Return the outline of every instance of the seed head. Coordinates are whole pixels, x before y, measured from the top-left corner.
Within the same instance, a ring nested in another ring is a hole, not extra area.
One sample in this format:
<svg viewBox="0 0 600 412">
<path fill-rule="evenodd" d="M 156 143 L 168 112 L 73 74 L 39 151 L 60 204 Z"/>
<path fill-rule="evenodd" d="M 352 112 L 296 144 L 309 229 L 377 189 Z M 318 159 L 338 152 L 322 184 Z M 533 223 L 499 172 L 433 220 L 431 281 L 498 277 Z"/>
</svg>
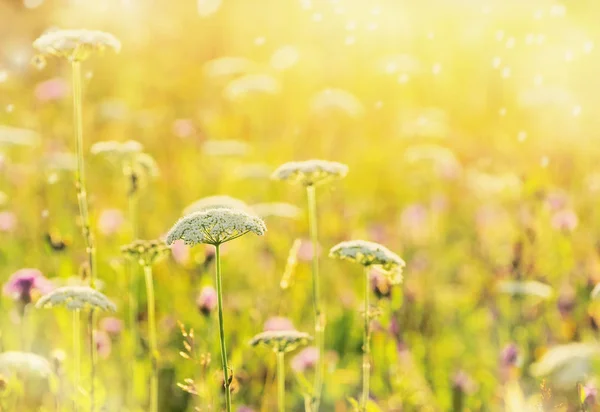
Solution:
<svg viewBox="0 0 600 412">
<path fill-rule="evenodd" d="M 40 52 L 42 56 L 54 56 L 63 57 L 73 62 L 86 60 L 93 52 L 102 51 L 108 48 L 112 49 L 116 52 L 120 51 L 121 45 L 120 41 L 113 35 L 102 31 L 81 29 L 79 30 L 57 30 L 46 32 L 33 42 L 33 46 Z"/>
<path fill-rule="evenodd" d="M 50 308 L 58 306 L 63 306 L 69 310 L 81 310 L 86 308 L 97 309 L 114 312 L 116 308 L 115 304 L 110 301 L 104 294 L 88 286 L 64 286 L 56 289 L 40 298 L 36 304 L 36 308 Z"/>
<path fill-rule="evenodd" d="M 142 266 L 150 266 L 166 257 L 170 250 L 169 246 L 162 240 L 137 240 L 129 244 L 121 247 L 121 250 L 124 255 L 138 262 Z"/>
<path fill-rule="evenodd" d="M 379 268 L 391 276 L 392 283 L 397 285 L 402 279 L 401 274 L 404 267 L 405 263 L 399 256 L 380 244 L 362 240 L 354 240 L 339 243 L 330 249 L 329 257 L 355 262 L 367 267 L 374 267 Z"/>
<path fill-rule="evenodd" d="M 308 342 L 312 340 L 312 337 L 306 333 L 293 330 L 287 331 L 269 331 L 260 333 L 252 338 L 249 344 L 252 346 L 256 346 L 263 345 L 271 348 L 275 352 L 289 352 L 297 348 L 297 347 L 306 345 Z"/>
<path fill-rule="evenodd" d="M 314 159 L 310 160 L 297 162 L 289 162 L 282 165 L 273 172 L 272 179 L 289 181 L 295 183 L 299 183 L 305 186 L 320 185 L 336 179 L 340 179 L 346 176 L 348 172 L 348 167 L 341 163 Z"/>
<path fill-rule="evenodd" d="M 195 212 L 204 211 L 211 209 L 218 209 L 225 208 L 246 211 L 249 209 L 246 203 L 243 201 L 233 197 L 225 195 L 215 195 L 202 198 L 194 202 L 186 207 L 183 212 L 184 215 L 188 215 Z"/>
<path fill-rule="evenodd" d="M 266 231 L 266 226 L 262 220 L 243 211 L 224 208 L 219 209 L 211 209 L 204 211 L 195 212 L 182 218 L 172 227 L 167 236 L 167 244 L 171 244 L 176 240 L 181 239 L 188 245 L 194 245 L 202 243 L 215 245 L 215 246 L 237 238 L 249 232 L 259 235 L 263 235 Z"/>
</svg>

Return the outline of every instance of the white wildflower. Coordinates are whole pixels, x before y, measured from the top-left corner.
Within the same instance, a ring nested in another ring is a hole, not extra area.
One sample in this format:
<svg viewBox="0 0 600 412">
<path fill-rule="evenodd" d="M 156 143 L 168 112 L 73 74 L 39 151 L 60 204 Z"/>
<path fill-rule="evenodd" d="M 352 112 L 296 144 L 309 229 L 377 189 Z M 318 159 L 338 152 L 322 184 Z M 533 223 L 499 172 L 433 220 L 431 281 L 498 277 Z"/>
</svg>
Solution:
<svg viewBox="0 0 600 412">
<path fill-rule="evenodd" d="M 252 210 L 256 213 L 256 215 L 262 218 L 271 217 L 278 217 L 289 218 L 293 219 L 298 218 L 302 211 L 300 208 L 292 204 L 283 202 L 273 202 L 271 203 L 264 203 L 256 204 L 251 206 Z"/>
<path fill-rule="evenodd" d="M 314 159 L 310 160 L 297 162 L 289 162 L 282 165 L 273 172 L 272 178 L 276 180 L 285 180 L 301 184 L 306 186 L 317 185 L 325 183 L 335 179 L 339 179 L 345 177 L 348 172 L 348 167 L 341 163 Z"/>
<path fill-rule="evenodd" d="M 251 163 L 249 164 L 244 164 L 237 167 L 233 170 L 233 174 L 240 179 L 268 179 L 271 173 L 271 168 L 268 164 L 262 163 Z"/>
<path fill-rule="evenodd" d="M 35 146 L 39 141 L 39 135 L 34 131 L 26 129 L 0 125 L 0 146 L 4 145 L 9 146 Z"/>
<path fill-rule="evenodd" d="M 329 88 L 319 92 L 312 98 L 311 109 L 315 114 L 322 114 L 332 112 L 341 112 L 353 117 L 358 117 L 364 112 L 364 108 L 362 104 L 355 95 L 345 90 Z"/>
<path fill-rule="evenodd" d="M 102 31 L 90 30 L 80 29 L 82 30 L 57 30 L 46 32 L 33 42 L 33 46 L 43 55 L 50 55 L 67 58 L 70 61 L 82 61 L 86 59 L 95 51 L 102 51 L 109 48 L 119 53 L 121 46 L 120 41 L 113 35 Z"/>
<path fill-rule="evenodd" d="M 270 64 L 274 69 L 283 71 L 288 69 L 294 66 L 298 62 L 300 55 L 298 50 L 295 46 L 287 45 L 281 47 L 274 52 L 270 60 Z"/>
<path fill-rule="evenodd" d="M 361 240 L 353 240 L 339 243 L 330 249 L 329 257 L 355 262 L 367 267 L 377 267 L 389 275 L 393 284 L 400 283 L 402 271 L 405 265 L 404 260 L 384 246 L 377 243 Z"/>
<path fill-rule="evenodd" d="M 112 140 L 110 141 L 103 141 L 97 142 L 92 145 L 90 150 L 92 154 L 97 155 L 104 155 L 108 157 L 114 157 L 118 158 L 131 156 L 132 154 L 141 152 L 143 149 L 143 145 L 138 142 L 133 140 L 129 140 L 125 142 L 120 142 Z"/>
<path fill-rule="evenodd" d="M 45 378 L 52 375 L 52 368 L 50 362 L 45 358 L 36 354 L 27 352 L 11 351 L 0 353 L 0 373 L 8 375 L 35 376 Z"/>
<path fill-rule="evenodd" d="M 36 304 L 36 308 L 50 308 L 58 306 L 63 306 L 70 310 L 81 310 L 86 308 L 99 309 L 106 311 L 116 311 L 116 306 L 102 293 L 88 286 L 67 286 L 58 288 L 40 298 Z"/>
<path fill-rule="evenodd" d="M 46 156 L 44 160 L 45 165 L 47 169 L 52 170 L 58 170 L 73 171 L 77 169 L 77 158 L 75 154 L 70 152 L 53 152 Z"/>
<path fill-rule="evenodd" d="M 175 241 L 181 239 L 188 245 L 193 245 L 201 243 L 216 245 L 235 239 L 249 232 L 259 235 L 263 235 L 266 231 L 266 226 L 262 220 L 243 211 L 231 209 L 222 208 L 220 209 L 211 209 L 204 211 L 195 212 L 182 218 L 172 227 L 167 236 L 167 244 L 171 244 Z"/>
<path fill-rule="evenodd" d="M 511 295 L 537 296 L 543 299 L 547 299 L 551 297 L 553 293 L 552 287 L 543 283 L 536 281 L 503 281 L 499 283 L 498 288 L 500 292 Z"/>
<path fill-rule="evenodd" d="M 249 74 L 237 78 L 229 82 L 224 91 L 225 97 L 232 101 L 236 101 L 252 95 L 272 95 L 277 94 L 280 90 L 280 86 L 278 80 L 271 76 L 266 74 Z"/>
<path fill-rule="evenodd" d="M 276 352 L 289 352 L 301 346 L 305 345 L 312 340 L 312 337 L 306 333 L 301 332 L 294 330 L 287 331 L 268 331 L 260 333 L 253 337 L 249 343 L 252 346 L 258 346 L 260 345 L 269 347 Z"/>
<path fill-rule="evenodd" d="M 592 360 L 600 355 L 600 346 L 595 344 L 578 342 L 560 345 L 550 348 L 538 361 L 531 365 L 530 370 L 533 376 L 547 378 L 554 387 L 567 389 L 574 387 L 579 382 L 584 381 L 592 371 Z"/>
<path fill-rule="evenodd" d="M 122 253 L 138 262 L 142 266 L 150 266 L 166 257 L 170 251 L 169 247 L 163 240 L 137 240 L 129 244 L 121 247 Z"/>
<path fill-rule="evenodd" d="M 206 62 L 204 66 L 204 70 L 207 75 L 211 77 L 218 77 L 233 76 L 247 73 L 253 69 L 255 65 L 255 63 L 248 59 L 241 57 L 220 57 Z"/>
<path fill-rule="evenodd" d="M 213 196 L 208 196 L 200 199 L 187 206 L 183 211 L 183 215 L 188 215 L 195 212 L 204 211 L 211 209 L 219 209 L 223 208 L 247 211 L 250 209 L 245 202 L 239 199 L 226 195 L 215 195 Z"/>
<path fill-rule="evenodd" d="M 205 154 L 211 156 L 242 156 L 247 154 L 250 150 L 250 145 L 244 142 L 237 140 L 208 140 L 201 146 Z"/>
</svg>

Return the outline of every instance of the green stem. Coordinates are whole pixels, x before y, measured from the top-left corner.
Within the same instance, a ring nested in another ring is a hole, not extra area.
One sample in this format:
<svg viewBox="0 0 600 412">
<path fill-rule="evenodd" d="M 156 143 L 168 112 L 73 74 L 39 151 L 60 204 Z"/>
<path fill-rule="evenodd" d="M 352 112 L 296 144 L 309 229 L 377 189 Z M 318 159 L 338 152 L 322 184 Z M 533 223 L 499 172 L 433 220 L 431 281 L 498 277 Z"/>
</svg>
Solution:
<svg viewBox="0 0 600 412">
<path fill-rule="evenodd" d="M 80 332 L 80 311 L 75 309 L 72 313 L 73 319 L 72 318 L 73 326 L 72 332 L 73 344 L 74 370 L 74 386 L 77 395 L 80 389 L 81 369 L 81 355 Z M 74 409 L 77 409 L 76 402 L 75 400 Z"/>
<path fill-rule="evenodd" d="M 81 62 L 77 61 L 72 61 L 72 83 L 74 123 L 74 132 L 76 140 L 77 163 L 76 180 L 76 185 L 77 195 L 81 219 L 82 231 L 86 247 L 86 252 L 88 256 L 88 261 L 90 273 L 90 286 L 95 289 L 96 269 L 95 249 L 88 208 L 85 174 L 85 169 L 83 145 L 82 88 Z"/>
<path fill-rule="evenodd" d="M 144 265 L 144 270 L 147 294 L 148 322 L 149 340 L 151 356 L 152 372 L 150 390 L 150 412 L 158 412 L 158 357 L 157 338 L 155 312 L 155 302 L 152 269 L 151 265 Z"/>
<path fill-rule="evenodd" d="M 93 412 L 95 409 L 95 381 L 97 358 L 97 354 L 95 338 L 95 332 L 94 328 L 95 320 L 95 313 L 94 309 L 91 309 L 89 315 L 89 339 L 90 361 L 91 365 L 90 370 L 90 410 Z"/>
<path fill-rule="evenodd" d="M 312 268 L 312 286 L 313 304 L 315 320 L 315 342 L 317 349 L 317 362 L 315 372 L 313 391 L 312 412 L 318 412 L 320 404 L 324 370 L 324 343 L 325 317 L 321 309 L 319 282 L 319 266 L 318 243 L 316 200 L 315 186 L 307 186 L 308 213 L 310 236 L 311 238 L 313 251 Z"/>
<path fill-rule="evenodd" d="M 138 266 L 131 259 L 128 263 L 129 281 L 128 290 L 129 322 L 131 343 L 130 354 L 132 362 L 135 362 L 137 358 L 137 351 L 139 339 L 139 335 L 137 318 L 138 310 L 137 290 L 138 280 Z M 135 193 L 130 193 L 128 199 L 129 219 L 132 226 L 132 241 L 136 240 L 139 236 L 138 232 L 137 205 L 137 197 Z M 135 395 L 136 367 L 130 369 L 129 394 L 129 404 L 132 408 L 135 403 Z"/>
<path fill-rule="evenodd" d="M 278 350 L 277 354 L 277 369 L 278 391 L 278 408 L 279 412 L 285 412 L 285 379 L 284 356 L 284 352 Z"/>
<path fill-rule="evenodd" d="M 366 411 L 369 398 L 369 389 L 370 367 L 370 327 L 369 304 L 370 289 L 369 280 L 369 271 L 368 267 L 365 267 L 364 314 L 363 348 L 363 376 L 362 399 L 362 410 Z"/>
<path fill-rule="evenodd" d="M 216 243 L 215 248 L 216 272 L 216 280 L 218 303 L 219 332 L 221 352 L 221 359 L 225 391 L 226 409 L 227 412 L 231 412 L 231 404 L 230 381 L 229 371 L 227 361 L 227 357 L 224 330 L 223 309 L 221 275 L 220 245 Z"/>
</svg>

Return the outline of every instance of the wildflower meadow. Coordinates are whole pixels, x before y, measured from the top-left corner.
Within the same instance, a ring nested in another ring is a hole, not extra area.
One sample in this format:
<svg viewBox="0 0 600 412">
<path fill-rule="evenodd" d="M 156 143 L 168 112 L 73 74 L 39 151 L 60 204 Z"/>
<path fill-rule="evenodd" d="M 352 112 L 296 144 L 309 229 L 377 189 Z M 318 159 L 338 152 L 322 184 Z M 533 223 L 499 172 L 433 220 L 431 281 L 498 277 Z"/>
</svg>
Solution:
<svg viewBox="0 0 600 412">
<path fill-rule="evenodd" d="M 0 412 L 395 412 L 430 411 L 475 412 L 600 411 L 600 185 L 600 55 L 600 2 L 588 0 L 170 0 L 0 0 Z"/>
</svg>

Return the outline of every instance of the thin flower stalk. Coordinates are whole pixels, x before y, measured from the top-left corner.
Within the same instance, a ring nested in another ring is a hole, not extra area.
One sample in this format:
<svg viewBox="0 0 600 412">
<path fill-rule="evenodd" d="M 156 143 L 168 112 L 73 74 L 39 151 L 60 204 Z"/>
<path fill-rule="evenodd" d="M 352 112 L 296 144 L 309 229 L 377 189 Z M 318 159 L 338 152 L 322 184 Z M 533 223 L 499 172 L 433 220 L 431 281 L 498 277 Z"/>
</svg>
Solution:
<svg viewBox="0 0 600 412">
<path fill-rule="evenodd" d="M 73 346 L 74 368 L 74 386 L 77 393 L 80 389 L 81 371 L 81 353 L 80 332 L 81 328 L 80 321 L 80 311 L 75 309 L 72 313 L 72 332 Z"/>
<path fill-rule="evenodd" d="M 155 305 L 155 301 L 153 280 L 152 269 L 151 265 L 145 265 L 144 268 L 147 296 L 148 318 L 149 339 L 151 356 L 152 370 L 150 389 L 150 412 L 158 412 L 158 351 L 156 325 Z"/>
<path fill-rule="evenodd" d="M 284 355 L 285 355 L 283 351 L 279 351 L 277 354 L 277 370 L 278 392 L 278 408 L 279 412 L 285 412 L 285 372 Z"/>
<path fill-rule="evenodd" d="M 224 322 L 223 311 L 221 271 L 220 244 L 215 244 L 216 275 L 217 296 L 218 308 L 219 331 L 221 355 L 221 360 L 225 390 L 226 410 L 227 412 L 231 412 L 231 392 L 230 387 L 232 378 L 229 375 L 226 346 L 224 332 Z"/>
<path fill-rule="evenodd" d="M 137 317 L 138 311 L 137 289 L 138 281 L 138 266 L 130 260 L 127 267 L 129 276 L 128 295 L 128 311 L 131 343 L 130 354 L 132 361 L 136 362 L 139 334 Z M 132 182 L 132 189 L 128 195 L 128 207 L 129 219 L 132 229 L 132 242 L 139 238 L 138 227 L 138 199 L 136 191 L 134 189 L 134 183 Z M 130 379 L 128 383 L 129 387 L 129 398 L 130 406 L 133 406 L 135 402 L 135 390 L 136 368 L 130 368 Z"/>
<path fill-rule="evenodd" d="M 315 343 L 318 351 L 313 390 L 313 397 L 312 408 L 314 412 L 318 412 L 319 408 L 323 382 L 324 366 L 324 357 L 323 359 L 324 350 L 325 316 L 322 311 L 320 297 L 319 259 L 318 248 L 318 231 L 316 201 L 316 190 L 314 185 L 310 185 L 306 187 L 307 192 L 308 210 L 309 228 L 313 251 L 312 262 L 312 284 L 313 306 L 315 321 Z"/>
<path fill-rule="evenodd" d="M 363 343 L 363 362 L 362 366 L 363 372 L 363 379 L 362 396 L 361 400 L 362 404 L 362 410 L 366 411 L 369 396 L 370 372 L 370 336 L 371 338 L 370 325 L 369 301 L 370 289 L 369 268 L 367 265 L 364 269 L 365 273 L 364 305 L 364 320 Z"/>
</svg>

